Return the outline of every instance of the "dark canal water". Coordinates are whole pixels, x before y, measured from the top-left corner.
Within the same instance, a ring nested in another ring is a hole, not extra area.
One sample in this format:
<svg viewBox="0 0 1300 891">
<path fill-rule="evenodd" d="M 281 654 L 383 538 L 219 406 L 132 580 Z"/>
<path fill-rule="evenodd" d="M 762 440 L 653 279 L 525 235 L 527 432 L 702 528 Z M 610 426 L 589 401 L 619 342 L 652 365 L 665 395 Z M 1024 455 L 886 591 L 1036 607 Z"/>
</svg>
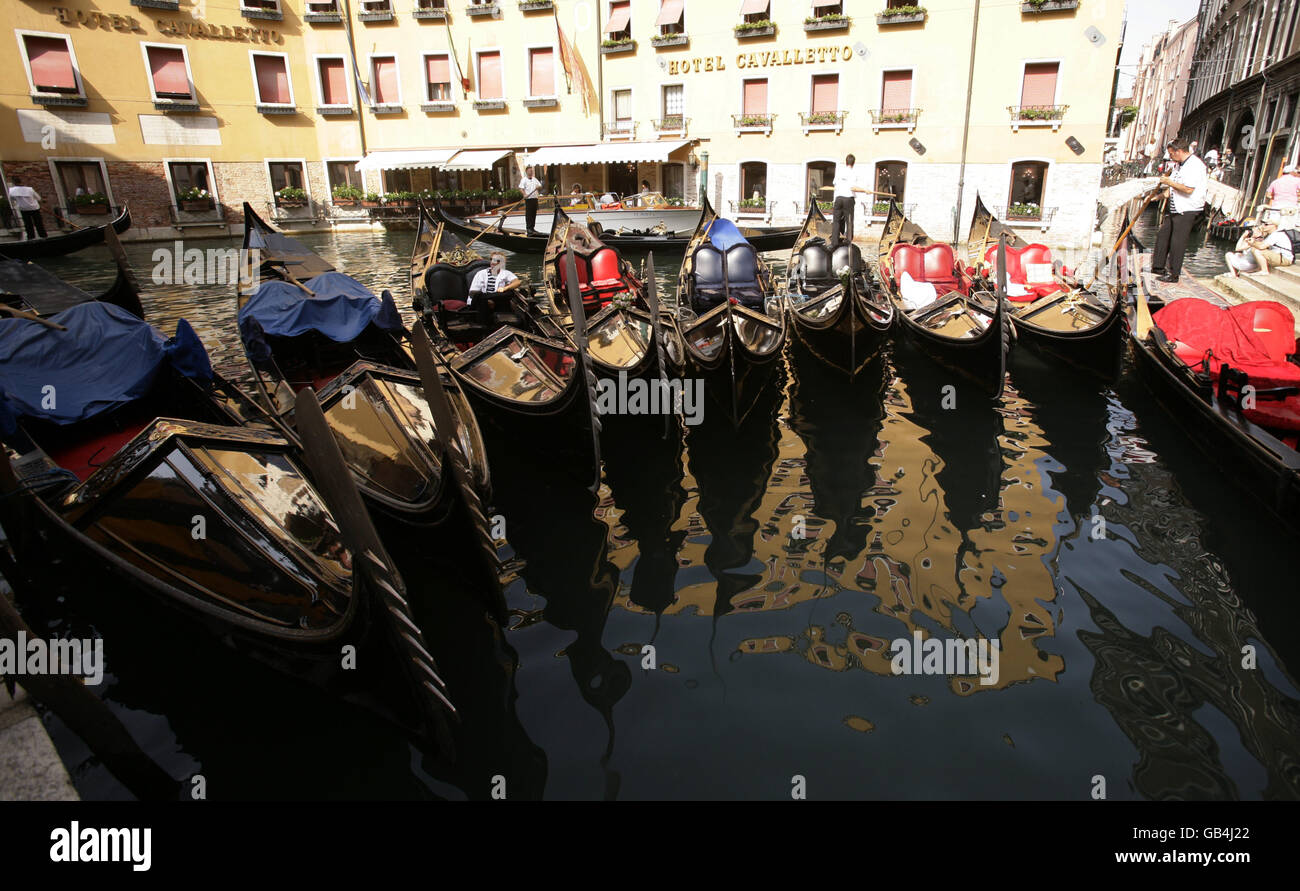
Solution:
<svg viewBox="0 0 1300 891">
<path fill-rule="evenodd" d="M 425 756 L 376 718 L 242 661 L 205 639 L 179 634 L 149 605 L 103 592 L 89 579 L 28 610 L 59 633 L 104 635 L 109 678 L 99 690 L 146 750 L 176 778 L 202 773 L 210 798 L 483 798 L 500 774 L 510 797 L 787 799 L 798 775 L 812 798 L 1085 799 L 1102 776 L 1110 799 L 1300 798 L 1300 657 L 1295 542 L 1211 464 L 1130 372 L 1111 388 L 1017 356 L 1008 393 L 996 405 L 960 394 L 957 410 L 934 412 L 915 396 L 944 384 L 922 359 L 898 347 L 852 388 L 792 351 L 781 383 L 738 432 L 709 422 L 665 436 L 662 420 L 621 418 L 605 428 L 603 481 L 595 497 L 584 488 L 583 471 L 549 462 L 543 440 L 489 443 L 498 510 L 507 518 L 510 627 L 501 633 L 443 595 L 443 572 L 408 554 L 401 567 L 464 722 L 456 763 Z M 941 639 L 978 636 L 1001 642 L 998 678 L 985 686 L 963 677 L 892 674 L 888 644 L 918 631 Z M 160 287 L 145 296 L 151 318 L 168 332 L 179 314 L 190 318 L 221 364 L 238 364 L 229 288 Z M 396 233 L 306 238 L 340 268 L 408 303 L 404 271 L 412 237 Z M 50 727 L 84 798 L 130 794 L 54 718 Z M 91 252 L 50 265 L 83 285 L 102 281 L 102 257 Z M 152 245 L 127 248 L 141 271 L 150 270 Z M 659 257 L 660 272 L 672 275 L 681 257 Z M 656 669 L 641 668 L 645 645 L 654 646 Z M 1222 246 L 1195 253 L 1196 271 Z"/>
</svg>

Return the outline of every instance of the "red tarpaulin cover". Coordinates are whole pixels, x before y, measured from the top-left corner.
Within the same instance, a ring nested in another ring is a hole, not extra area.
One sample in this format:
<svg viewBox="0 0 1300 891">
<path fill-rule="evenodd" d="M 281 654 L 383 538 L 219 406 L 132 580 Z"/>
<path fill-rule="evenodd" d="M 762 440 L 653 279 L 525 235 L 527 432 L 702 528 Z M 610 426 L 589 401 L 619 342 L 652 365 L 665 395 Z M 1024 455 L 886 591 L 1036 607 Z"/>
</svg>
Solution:
<svg viewBox="0 0 1300 891">
<path fill-rule="evenodd" d="M 1286 361 L 1286 357 L 1295 353 L 1294 317 L 1286 306 L 1273 301 L 1255 301 L 1225 309 L 1199 299 L 1185 298 L 1173 302 L 1156 313 L 1152 318 L 1174 345 L 1176 353 L 1190 366 L 1199 366 L 1208 356 L 1211 375 L 1217 376 L 1220 366 L 1225 362 L 1235 368 L 1246 371 L 1259 388 L 1300 384 L 1300 367 Z"/>
</svg>

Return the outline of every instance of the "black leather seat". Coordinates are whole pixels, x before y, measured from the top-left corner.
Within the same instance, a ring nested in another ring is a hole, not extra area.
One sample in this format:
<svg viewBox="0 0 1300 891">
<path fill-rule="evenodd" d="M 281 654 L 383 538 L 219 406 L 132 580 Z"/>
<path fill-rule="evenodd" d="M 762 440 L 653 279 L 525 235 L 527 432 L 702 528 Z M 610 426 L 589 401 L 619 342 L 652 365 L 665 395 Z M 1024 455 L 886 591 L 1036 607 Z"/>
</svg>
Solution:
<svg viewBox="0 0 1300 891">
<path fill-rule="evenodd" d="M 479 259 L 472 262 L 465 267 L 455 266 L 443 263 L 434 264 L 426 274 L 426 287 L 429 298 L 435 304 L 444 300 L 468 301 L 469 287 L 478 271 L 488 267 L 488 261 Z"/>
<path fill-rule="evenodd" d="M 729 294 L 746 306 L 761 307 L 763 296 L 758 279 L 759 264 L 757 255 L 751 244 L 736 244 L 727 250 L 725 267 Z"/>
<path fill-rule="evenodd" d="M 693 296 L 700 305 L 709 308 L 718 304 L 724 299 L 724 255 L 711 245 L 706 244 L 697 248 L 693 255 L 693 263 L 691 277 Z"/>
<path fill-rule="evenodd" d="M 815 242 L 805 246 L 801 253 L 803 260 L 803 271 L 805 279 L 812 282 L 820 282 L 829 280 L 833 278 L 831 253 L 823 243 Z"/>
<path fill-rule="evenodd" d="M 860 273 L 865 267 L 860 248 L 855 244 L 844 243 L 836 247 L 832 256 L 832 272 L 846 266 L 854 273 Z"/>
</svg>

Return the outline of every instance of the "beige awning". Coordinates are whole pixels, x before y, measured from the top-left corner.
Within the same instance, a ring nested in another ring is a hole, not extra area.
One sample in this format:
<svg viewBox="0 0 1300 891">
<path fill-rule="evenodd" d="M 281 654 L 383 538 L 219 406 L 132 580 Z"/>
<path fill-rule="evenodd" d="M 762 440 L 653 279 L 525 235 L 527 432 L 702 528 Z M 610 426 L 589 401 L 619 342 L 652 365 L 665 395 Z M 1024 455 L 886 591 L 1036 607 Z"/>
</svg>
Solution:
<svg viewBox="0 0 1300 891">
<path fill-rule="evenodd" d="M 448 162 L 440 165 L 443 171 L 459 171 L 490 170 L 496 162 L 511 154 L 511 150 L 505 149 L 490 149 L 486 150 L 461 150 Z"/>
<path fill-rule="evenodd" d="M 623 30 L 627 27 L 630 20 L 630 6 L 613 9 L 611 17 L 605 29 L 605 33 L 615 33 Z"/>
<path fill-rule="evenodd" d="M 747 15 L 765 13 L 769 6 L 771 0 L 745 0 L 741 10 L 741 15 Z"/>
<path fill-rule="evenodd" d="M 557 146 L 541 148 L 527 156 L 527 163 L 531 165 L 563 165 L 641 162 L 654 163 L 668 162 L 670 154 L 689 144 L 689 141 L 667 141 L 649 142 L 616 142 L 591 145 Z"/>
<path fill-rule="evenodd" d="M 441 166 L 453 156 L 457 154 L 457 148 L 444 149 L 381 150 L 368 153 L 356 166 L 357 171 L 382 170 L 421 169 Z"/>
<path fill-rule="evenodd" d="M 664 0 L 659 16 L 654 25 L 661 26 L 674 24 L 680 21 L 683 15 L 684 8 L 684 0 Z"/>
</svg>

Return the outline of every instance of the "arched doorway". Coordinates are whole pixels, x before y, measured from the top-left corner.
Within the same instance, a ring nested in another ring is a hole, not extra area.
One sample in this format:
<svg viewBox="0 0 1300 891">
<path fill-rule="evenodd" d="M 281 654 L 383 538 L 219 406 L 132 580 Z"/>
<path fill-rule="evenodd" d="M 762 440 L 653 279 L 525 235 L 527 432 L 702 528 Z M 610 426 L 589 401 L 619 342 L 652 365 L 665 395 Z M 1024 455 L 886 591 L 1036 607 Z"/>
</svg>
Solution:
<svg viewBox="0 0 1300 891">
<path fill-rule="evenodd" d="M 1225 125 L 1223 118 L 1217 118 L 1213 123 L 1208 131 L 1205 139 L 1202 144 L 1207 152 L 1211 148 L 1216 148 L 1222 150 L 1224 137 Z"/>
<path fill-rule="evenodd" d="M 1254 142 L 1253 132 L 1254 128 L 1254 118 L 1253 111 L 1247 109 L 1238 116 L 1226 138 L 1234 153 L 1239 156 L 1253 148 Z M 1245 146 L 1248 134 L 1249 138 L 1250 149 Z"/>
</svg>

